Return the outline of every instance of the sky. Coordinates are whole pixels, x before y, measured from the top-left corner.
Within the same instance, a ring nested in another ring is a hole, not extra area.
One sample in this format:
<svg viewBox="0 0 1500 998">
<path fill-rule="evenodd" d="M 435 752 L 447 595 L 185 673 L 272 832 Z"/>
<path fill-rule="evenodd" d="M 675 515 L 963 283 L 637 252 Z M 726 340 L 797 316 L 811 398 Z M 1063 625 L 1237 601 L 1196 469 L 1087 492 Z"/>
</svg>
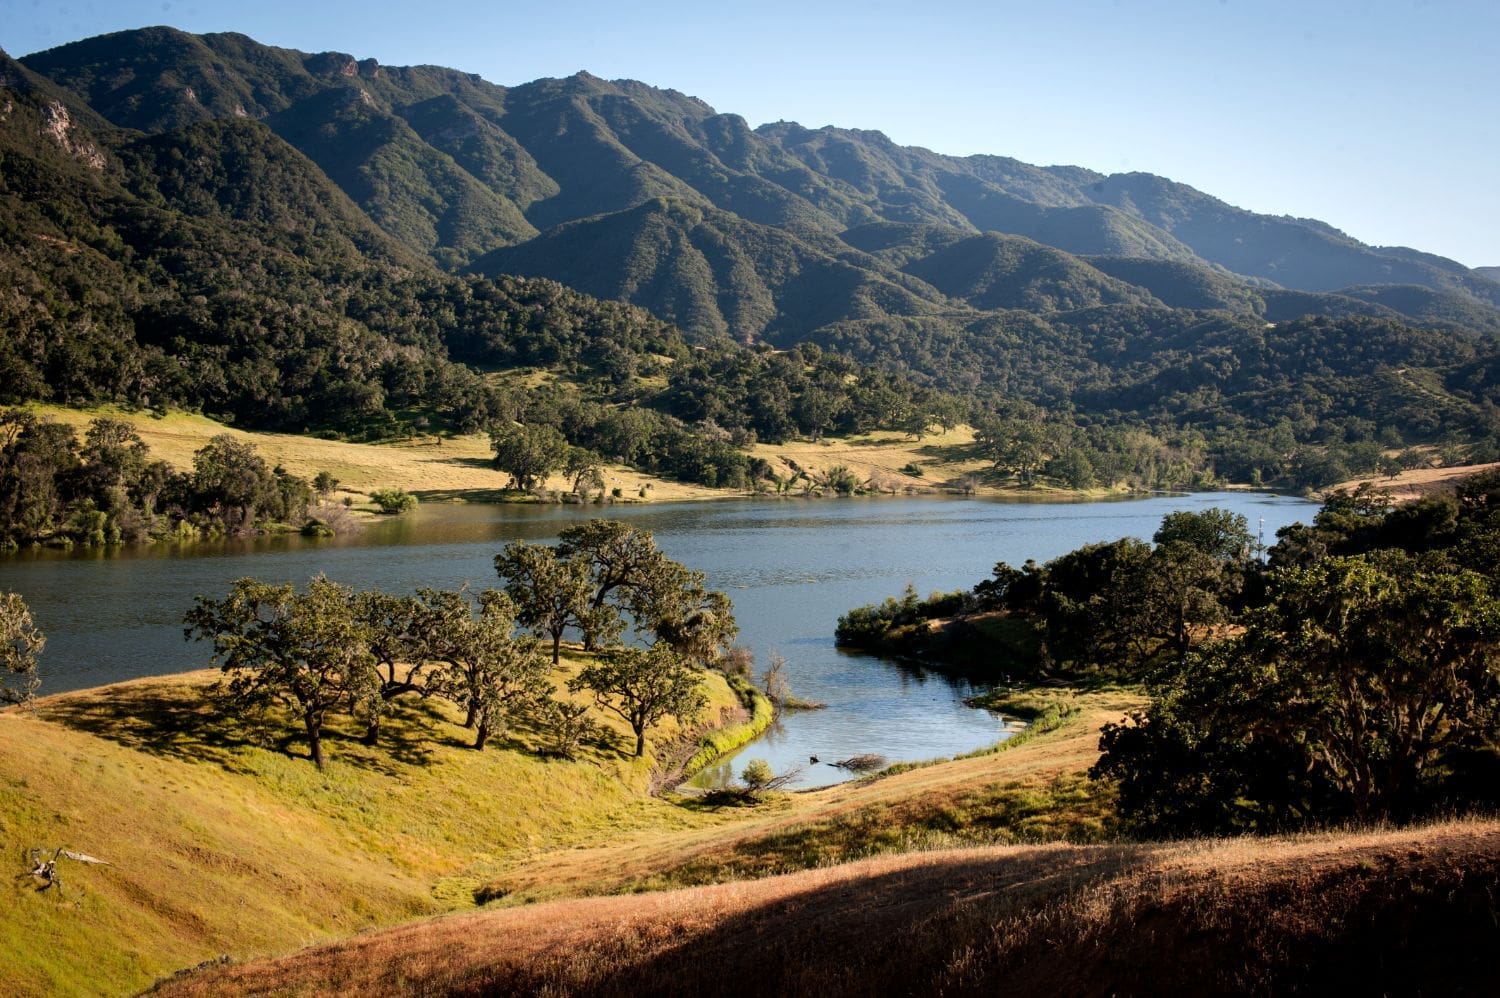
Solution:
<svg viewBox="0 0 1500 998">
<path fill-rule="evenodd" d="M 162 23 L 193 32 L 238 31 L 268 44 L 310 51 L 341 51 L 389 65 L 434 64 L 457 68 L 506 86 L 583 70 L 608 79 L 629 78 L 690 94 L 756 125 L 775 120 L 880 130 L 897 142 L 955 155 L 990 152 L 1040 165 L 1073 164 L 1104 172 L 1144 171 L 1169 177 L 1252 211 L 1319 218 L 1370 244 L 1410 246 L 1476 266 L 1500 264 L 1500 0 L 950 0 L 610 2 L 591 0 L 467 3 L 450 0 L 258 0 L 233 4 L 200 0 L 0 0 L 0 45 L 14 57 L 105 32 Z"/>
</svg>

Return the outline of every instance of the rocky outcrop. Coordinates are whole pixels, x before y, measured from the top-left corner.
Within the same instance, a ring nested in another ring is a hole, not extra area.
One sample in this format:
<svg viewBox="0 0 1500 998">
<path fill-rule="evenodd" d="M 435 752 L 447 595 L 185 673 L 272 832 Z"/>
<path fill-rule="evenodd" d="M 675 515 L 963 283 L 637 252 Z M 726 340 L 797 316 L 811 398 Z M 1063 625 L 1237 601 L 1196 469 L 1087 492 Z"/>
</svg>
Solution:
<svg viewBox="0 0 1500 998">
<path fill-rule="evenodd" d="M 41 108 L 44 133 L 51 137 L 66 152 L 96 170 L 103 170 L 106 161 L 103 153 L 90 142 L 75 136 L 73 123 L 67 109 L 60 101 L 46 101 Z M 7 112 L 11 105 L 7 102 Z"/>
</svg>

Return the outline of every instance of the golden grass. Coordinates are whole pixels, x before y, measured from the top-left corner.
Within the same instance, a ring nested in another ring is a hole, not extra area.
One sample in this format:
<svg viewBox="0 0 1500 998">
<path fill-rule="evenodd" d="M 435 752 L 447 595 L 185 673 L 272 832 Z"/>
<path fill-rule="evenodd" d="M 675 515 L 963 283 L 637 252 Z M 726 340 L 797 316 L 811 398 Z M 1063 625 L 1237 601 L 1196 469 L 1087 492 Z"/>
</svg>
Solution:
<svg viewBox="0 0 1500 998">
<path fill-rule="evenodd" d="M 1325 496 L 1335 488 L 1341 488 L 1352 491 L 1362 484 L 1367 483 L 1390 492 L 1396 502 L 1406 502 L 1432 495 L 1451 494 L 1460 480 L 1476 474 L 1500 468 L 1500 462 L 1467 466 L 1436 468 L 1423 468 L 1405 471 L 1394 477 L 1364 478 L 1347 481 L 1324 491 Z"/>
<path fill-rule="evenodd" d="M 83 431 L 94 417 L 109 416 L 130 422 L 157 457 L 182 470 L 191 467 L 193 453 L 221 432 L 253 444 L 268 462 L 309 479 L 326 470 L 342 483 L 337 495 L 362 500 L 378 488 L 396 488 L 412 492 L 424 501 L 498 501 L 516 496 L 505 491 L 508 476 L 492 468 L 489 439 L 486 433 L 455 437 L 421 436 L 405 442 L 360 444 L 300 435 L 241 431 L 199 414 L 174 411 L 162 416 L 115 406 L 76 408 L 31 403 L 25 408 Z M 1021 489 L 985 481 L 989 463 L 972 455 L 973 431 L 967 426 L 915 440 L 900 432 L 878 431 L 856 437 L 757 445 L 750 453 L 768 460 L 781 476 L 792 474 L 792 464 L 814 474 L 842 464 L 882 491 L 960 489 L 969 475 L 977 476 L 977 494 L 1085 495 L 1041 486 Z M 603 471 L 607 493 L 617 488 L 623 501 L 689 501 L 741 496 L 749 493 L 676 482 L 613 465 Z M 544 487 L 566 493 L 572 484 L 561 474 L 548 478 Z M 913 462 L 924 468 L 922 477 L 907 476 L 899 470 Z M 1104 495 L 1101 489 L 1087 495 Z"/>
<path fill-rule="evenodd" d="M 107 406 L 78 409 L 34 403 L 26 408 L 77 428 L 81 436 L 90 420 L 103 415 L 131 422 L 154 455 L 179 469 L 191 468 L 193 453 L 221 432 L 252 443 L 267 461 L 309 479 L 325 469 L 341 482 L 340 494 L 359 498 L 379 488 L 400 488 L 414 493 L 425 501 L 463 499 L 483 501 L 501 499 L 509 476 L 490 467 L 492 453 L 487 434 L 452 437 L 423 436 L 409 441 L 385 444 L 359 444 L 291 434 L 251 432 L 235 429 L 201 415 L 174 411 L 164 416 Z M 664 480 L 612 465 L 604 474 L 607 489 L 620 488 L 623 499 L 640 501 L 639 490 L 646 488 L 646 498 L 659 501 L 715 498 L 726 492 Z M 547 488 L 566 491 L 571 484 L 558 474 L 547 480 Z"/>
<path fill-rule="evenodd" d="M 164 995 L 296 993 L 393 994 L 992 994 L 996 992 L 1081 994 L 1274 993 L 1295 988 L 1315 993 L 1490 993 L 1500 971 L 1500 822 L 1472 821 L 1409 829 L 1265 839 L 1081 846 L 1009 846 L 885 857 L 787 876 L 647 895 L 578 900 L 460 915 L 366 935 L 274 960 L 207 971 L 164 984 Z"/>
<path fill-rule="evenodd" d="M 139 681 L 44 699 L 35 712 L 0 711 L 0 851 L 20 874 L 26 849 L 64 847 L 106 859 L 108 867 L 62 862 L 64 893 L 39 892 L 26 876 L 5 887 L 7 917 L 0 921 L 0 994 L 115 993 L 137 989 L 161 975 L 218 955 L 268 953 L 473 904 L 474 891 L 508 859 L 536 851 L 601 845 L 623 834 L 662 834 L 719 820 L 646 795 L 651 760 L 628 759 L 625 733 L 615 724 L 612 744 L 593 748 L 576 762 L 533 755 L 538 733 L 521 727 L 480 754 L 467 747 L 470 735 L 434 702 L 407 705 L 391 721 L 384 746 L 366 749 L 347 727 L 329 734 L 327 771 L 316 771 L 293 727 L 221 719 L 204 708 L 202 691 L 211 673 Z M 720 676 L 710 679 L 711 712 L 738 703 Z"/>
</svg>

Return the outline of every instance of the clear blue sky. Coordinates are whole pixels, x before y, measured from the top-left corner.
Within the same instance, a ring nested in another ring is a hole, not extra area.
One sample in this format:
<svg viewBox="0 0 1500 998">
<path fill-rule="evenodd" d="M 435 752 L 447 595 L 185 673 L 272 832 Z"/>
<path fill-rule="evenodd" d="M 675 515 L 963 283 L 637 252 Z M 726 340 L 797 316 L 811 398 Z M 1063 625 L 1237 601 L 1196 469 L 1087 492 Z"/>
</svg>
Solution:
<svg viewBox="0 0 1500 998">
<path fill-rule="evenodd" d="M 200 0 L 0 0 L 0 45 L 15 56 L 118 29 L 164 23 L 195 32 L 237 30 L 265 43 L 311 51 L 339 50 L 393 65 L 428 63 L 455 67 L 504 85 L 587 70 L 605 78 L 632 78 L 691 94 L 755 124 L 780 119 L 882 130 L 897 141 L 951 154 L 996 153 L 1039 164 L 1070 163 L 1106 172 L 1141 170 L 1169 176 L 1253 211 L 1318 217 L 1369 243 L 1412 246 L 1475 266 L 1500 263 L 1500 0 L 991 0 L 680 2 L 565 0 L 514 2 L 275 0 L 227 4 Z"/>
</svg>

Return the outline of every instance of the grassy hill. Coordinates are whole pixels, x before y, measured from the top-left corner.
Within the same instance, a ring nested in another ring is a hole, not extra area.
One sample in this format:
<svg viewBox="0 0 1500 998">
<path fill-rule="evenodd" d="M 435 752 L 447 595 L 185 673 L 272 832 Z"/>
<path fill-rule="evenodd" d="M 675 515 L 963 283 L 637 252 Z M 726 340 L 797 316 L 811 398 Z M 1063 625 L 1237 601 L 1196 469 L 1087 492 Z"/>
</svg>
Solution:
<svg viewBox="0 0 1500 998">
<path fill-rule="evenodd" d="M 473 752 L 455 718 L 426 703 L 407 705 L 387 723 L 385 746 L 369 749 L 342 727 L 327 738 L 330 763 L 322 774 L 311 766 L 292 726 L 217 717 L 203 703 L 210 672 L 125 683 L 43 699 L 35 712 L 0 711 L 0 849 L 20 863 L 28 849 L 64 847 L 106 860 L 107 867 L 61 861 L 65 893 L 41 892 L 22 874 L 7 888 L 16 914 L 0 928 L 0 989 L 7 993 L 122 992 L 223 954 L 243 960 L 472 905 L 476 897 L 505 899 L 511 905 L 536 898 L 626 892 L 804 869 L 877 852 L 1033 837 L 1091 839 L 1103 834 L 1099 797 L 1075 786 L 1096 754 L 1097 730 L 1139 699 L 1116 691 L 1084 695 L 1060 728 L 1007 750 L 774 800 L 756 808 L 726 807 L 702 798 L 664 799 L 647 795 L 651 761 L 626 758 L 624 728 L 612 725 L 611 744 L 590 746 L 577 762 L 535 756 L 536 733 L 519 726 L 482 753 Z M 737 703 L 725 683 L 714 678 L 709 717 Z M 577 667 L 577 652 L 564 661 L 564 675 Z M 651 745 L 672 738 L 670 724 Z"/>
<path fill-rule="evenodd" d="M 1475 989 L 1496 972 L 1495 892 L 1500 886 L 1500 822 L 1472 821 L 1409 829 L 1271 839 L 1132 844 L 1115 841 L 1110 791 L 1083 775 L 1098 753 L 1098 729 L 1141 702 L 1130 690 L 1043 694 L 1058 708 L 1036 731 L 996 749 L 742 807 L 709 798 L 648 796 L 649 760 L 635 764 L 613 745 L 593 746 L 575 763 L 532 755 L 536 734 L 520 726 L 482 754 L 471 751 L 455 718 L 412 704 L 390 720 L 386 747 L 366 750 L 348 730 L 332 735 L 328 771 L 316 772 L 284 729 L 213 717 L 202 705 L 203 673 L 48 697 L 34 714 L 0 711 L 0 844 L 9 855 L 62 846 L 109 861 L 104 867 L 63 861 L 64 893 L 38 892 L 23 874 L 9 888 L 14 914 L 0 930 L 0 986 L 9 993 L 125 992 L 159 980 L 164 994 L 493 992 L 656 993 L 991 991 L 997 984 L 1078 992 L 1261 991 L 1339 981 L 1351 987 Z M 730 707 L 733 694 L 716 682 L 714 706 Z M 901 947 L 868 948 L 870 938 L 902 939 Z M 497 902 L 481 912 L 462 913 L 478 899 Z"/>
<path fill-rule="evenodd" d="M 227 953 L 270 953 L 472 904 L 475 889 L 494 875 L 497 861 L 540 850 L 595 845 L 647 828 L 657 835 L 723 820 L 648 796 L 651 760 L 629 759 L 623 727 L 612 727 L 609 744 L 589 746 L 576 762 L 538 756 L 538 733 L 518 727 L 483 752 L 472 751 L 463 728 L 432 702 L 402 705 L 382 747 L 366 748 L 346 729 L 329 740 L 329 766 L 321 773 L 307 760 L 294 726 L 218 717 L 204 705 L 203 690 L 214 674 L 202 673 L 133 682 L 44 699 L 35 712 L 0 711 L 0 845 L 22 875 L 5 888 L 9 915 L 0 929 L 0 990 L 8 994 L 117 993 L 136 990 L 162 974 Z M 60 860 L 64 892 L 38 892 L 20 867 L 27 850 L 64 847 L 108 861 L 103 867 Z M 710 718 L 738 703 L 722 679 L 710 677 Z M 560 680 L 577 667 L 576 657 L 566 662 Z M 651 744 L 673 737 L 668 724 Z"/>
<path fill-rule="evenodd" d="M 1272 993 L 1295 989 L 1349 993 L 1485 993 L 1500 971 L 1494 892 L 1500 885 L 1500 823 L 1486 820 L 1413 829 L 1272 839 L 1092 846 L 1017 846 L 888 857 L 749 883 L 737 882 L 672 893 L 553 903 L 534 908 L 467 914 L 376 933 L 272 961 L 209 971 L 160 988 L 167 995 L 248 994 L 276 990 L 380 994 L 564 993 L 569 994 L 991 994 L 998 990 L 1077 994 Z"/>
<path fill-rule="evenodd" d="M 78 408 L 33 403 L 26 408 L 42 416 L 74 427 L 81 436 L 90 421 L 103 415 L 130 423 L 154 455 L 178 469 L 190 469 L 194 452 L 222 433 L 252 444 L 268 462 L 309 480 L 325 469 L 341 483 L 335 497 L 348 496 L 361 503 L 373 490 L 391 487 L 411 492 L 424 501 L 491 501 L 501 499 L 509 477 L 491 466 L 492 452 L 488 435 L 422 436 L 390 443 L 364 444 L 293 434 L 244 431 L 199 414 L 174 411 L 159 415 L 111 406 Z M 779 476 L 791 478 L 800 470 L 816 481 L 838 466 L 848 469 L 877 492 L 952 490 L 989 494 L 1012 493 L 1019 487 L 1012 482 L 998 482 L 989 462 L 973 451 L 974 430 L 961 425 L 949 431 L 929 433 L 919 440 L 896 431 L 875 431 L 854 436 L 755 444 L 750 455 L 766 460 Z M 602 472 L 607 491 L 618 487 L 625 501 L 699 500 L 749 494 L 664 479 L 618 465 L 607 465 Z M 546 488 L 567 492 L 572 485 L 563 473 L 546 479 Z M 903 469 L 915 466 L 923 473 L 914 476 Z M 1048 491 L 1039 484 L 1026 492 Z"/>
<path fill-rule="evenodd" d="M 221 433 L 249 443 L 269 462 L 310 480 L 320 471 L 329 471 L 340 483 L 339 493 L 360 500 L 376 489 L 399 488 L 428 501 L 499 499 L 509 476 L 493 468 L 490 438 L 484 433 L 440 437 L 423 436 L 392 443 L 362 444 L 301 435 L 240 430 L 199 414 L 174 411 L 161 415 L 107 406 L 80 408 L 33 404 L 26 408 L 77 428 L 80 436 L 94 417 L 106 416 L 130 422 L 154 455 L 179 469 L 191 469 L 193 453 Z M 605 488 L 620 488 L 624 499 L 638 499 L 643 488 L 653 500 L 703 499 L 724 496 L 726 491 L 662 479 L 616 465 L 604 468 Z M 559 473 L 546 480 L 546 487 L 567 492 L 572 483 Z"/>
</svg>

